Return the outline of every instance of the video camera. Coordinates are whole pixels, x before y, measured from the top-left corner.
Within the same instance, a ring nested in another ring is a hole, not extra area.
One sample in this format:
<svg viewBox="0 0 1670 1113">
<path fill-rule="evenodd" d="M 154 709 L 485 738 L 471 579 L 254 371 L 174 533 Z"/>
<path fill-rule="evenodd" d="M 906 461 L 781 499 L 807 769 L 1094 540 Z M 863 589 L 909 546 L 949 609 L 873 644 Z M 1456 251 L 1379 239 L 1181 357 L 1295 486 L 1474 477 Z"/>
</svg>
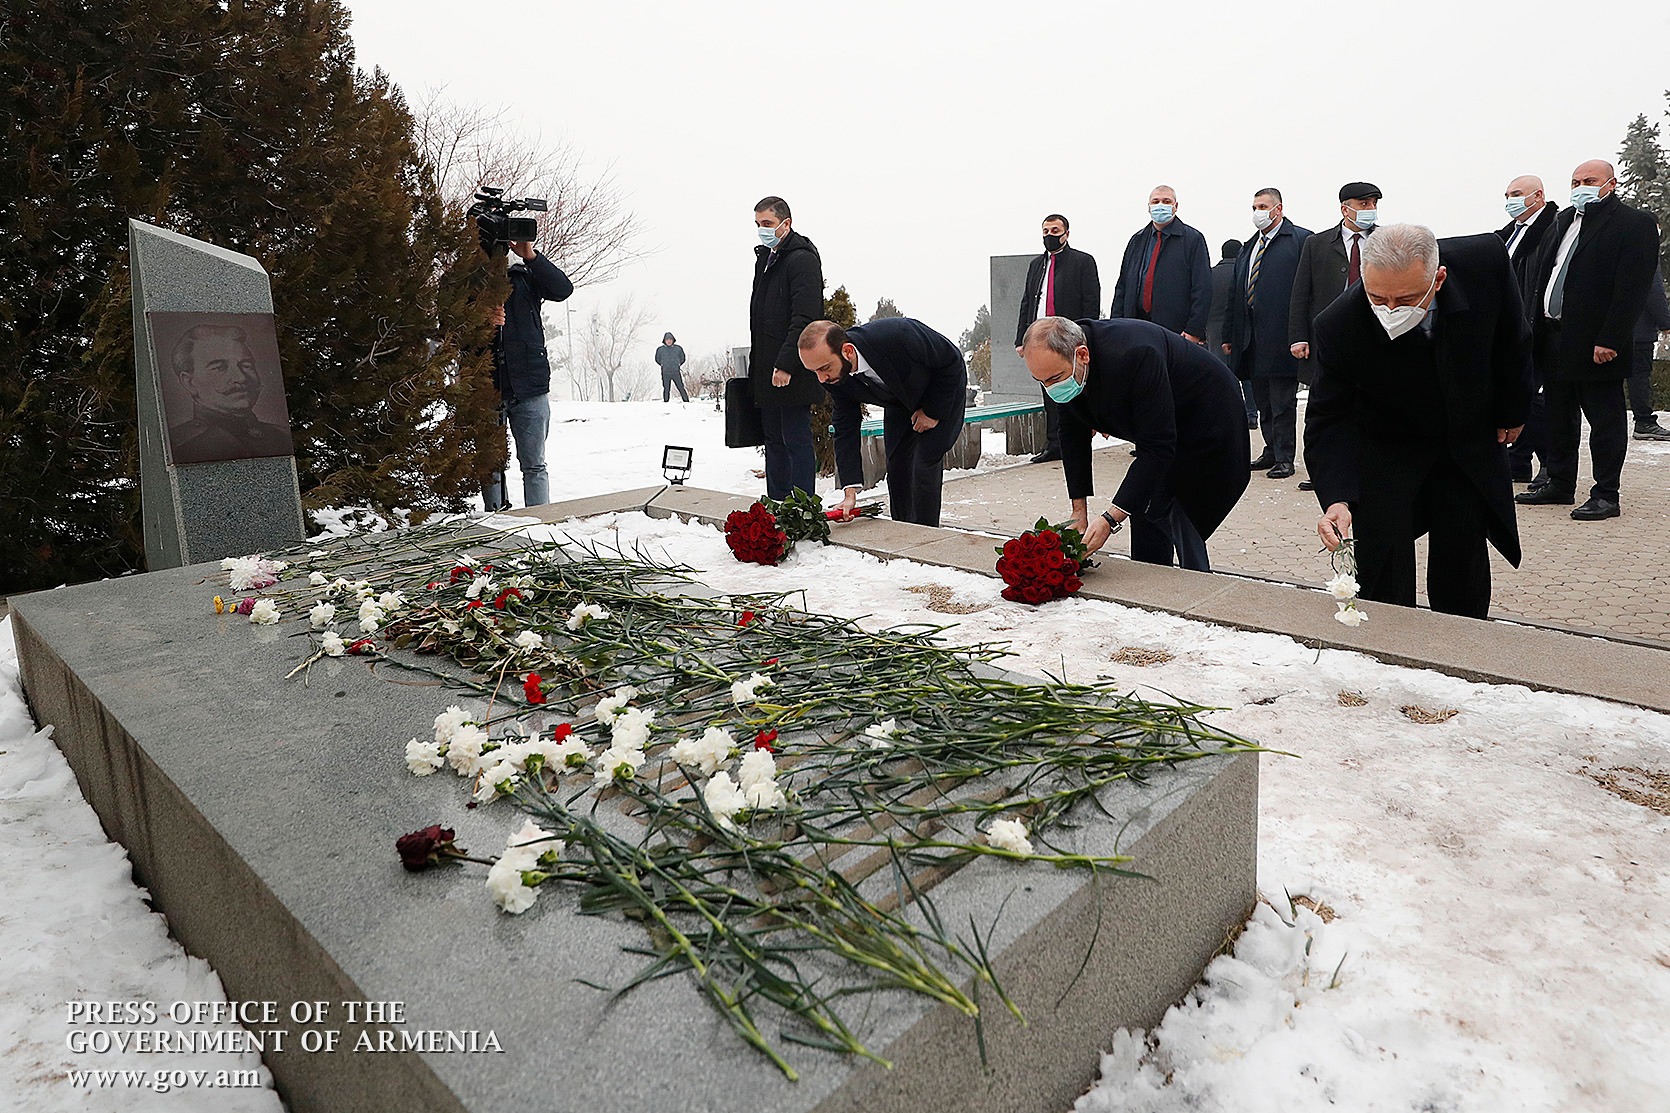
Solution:
<svg viewBox="0 0 1670 1113">
<path fill-rule="evenodd" d="M 482 250 L 489 255 L 502 254 L 510 242 L 530 242 L 536 239 L 538 230 L 536 218 L 511 216 L 522 211 L 544 212 L 548 210 L 547 200 L 539 198 L 505 199 L 501 188 L 481 186 L 475 195 L 475 201 L 466 213 L 474 218 L 479 230 Z"/>
</svg>

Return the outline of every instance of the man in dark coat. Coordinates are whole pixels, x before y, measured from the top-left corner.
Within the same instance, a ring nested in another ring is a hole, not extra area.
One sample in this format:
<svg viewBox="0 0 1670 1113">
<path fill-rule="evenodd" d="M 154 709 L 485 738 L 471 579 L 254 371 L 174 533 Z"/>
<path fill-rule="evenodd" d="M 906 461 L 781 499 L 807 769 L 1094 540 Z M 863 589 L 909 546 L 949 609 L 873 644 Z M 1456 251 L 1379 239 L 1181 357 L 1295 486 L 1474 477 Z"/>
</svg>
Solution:
<svg viewBox="0 0 1670 1113">
<path fill-rule="evenodd" d="M 682 369 L 686 359 L 685 353 L 671 332 L 665 332 L 661 346 L 657 347 L 653 357 L 660 368 L 663 388 L 663 402 L 669 402 L 672 389 L 676 387 L 685 403 L 690 400 L 683 381 Z"/>
<path fill-rule="evenodd" d="M 1559 215 L 1539 257 L 1537 293 L 1532 312 L 1536 364 L 1543 381 L 1548 423 L 1547 484 L 1519 495 L 1519 503 L 1569 505 L 1574 502 L 1582 417 L 1589 419 L 1593 483 L 1588 501 L 1570 512 L 1575 521 L 1599 521 L 1620 515 L 1620 479 L 1628 438 L 1623 382 L 1629 378 L 1634 356 L 1633 330 L 1644 308 L 1658 254 L 1659 237 L 1653 216 L 1625 205 L 1616 195 L 1617 180 L 1611 163 L 1593 159 L 1577 167 L 1572 176 L 1572 206 Z"/>
<path fill-rule="evenodd" d="M 1503 244 L 1490 233 L 1439 241 L 1421 225 L 1386 225 L 1364 244 L 1362 279 L 1317 317 L 1312 348 L 1320 370 L 1307 407 L 1304 456 L 1323 512 L 1316 529 L 1329 550 L 1354 531 L 1357 575 L 1363 599 L 1412 607 L 1416 598 L 1415 540 L 1429 534 L 1427 593 L 1433 610 L 1478 618 L 1487 616 L 1491 594 L 1487 541 L 1516 567 L 1521 557 L 1505 446 L 1519 435 L 1530 393 L 1530 336 Z"/>
<path fill-rule="evenodd" d="M 1250 463 L 1251 470 L 1267 469 L 1268 478 L 1281 479 L 1293 476 L 1296 450 L 1296 407 L 1299 367 L 1287 341 L 1292 290 L 1303 245 L 1311 233 L 1284 218 L 1280 191 L 1272 187 L 1259 190 L 1253 197 L 1252 214 L 1257 233 L 1244 244 L 1229 302 L 1224 350 L 1238 379 L 1252 382 L 1266 445 L 1264 452 Z"/>
<path fill-rule="evenodd" d="M 1230 239 L 1221 244 L 1222 258 L 1211 270 L 1212 290 L 1212 307 L 1208 319 L 1208 349 L 1228 365 L 1229 357 L 1225 350 L 1227 309 L 1233 286 L 1236 263 L 1242 248 L 1241 241 Z M 1249 430 L 1258 428 L 1258 411 L 1250 380 L 1241 383 Z"/>
<path fill-rule="evenodd" d="M 760 235 L 750 307 L 751 341 L 749 375 L 765 438 L 765 466 L 768 498 L 784 499 L 796 488 L 815 495 L 816 466 L 810 409 L 823 393 L 814 375 L 799 360 L 797 343 L 802 328 L 823 316 L 823 281 L 820 256 L 812 242 L 793 230 L 789 205 L 780 197 L 764 197 L 755 207 L 755 223 Z"/>
<path fill-rule="evenodd" d="M 1098 269 L 1094 257 L 1069 246 L 1070 227 L 1067 218 L 1060 214 L 1051 214 L 1042 221 L 1044 250 L 1030 265 L 1019 309 L 1015 346 L 1019 354 L 1027 327 L 1042 316 L 1056 315 L 1075 319 L 1100 317 L 1100 289 Z M 1047 438 L 1045 449 L 1032 457 L 1031 463 L 1041 463 L 1061 459 L 1059 412 L 1055 404 L 1045 393 L 1043 400 L 1046 417 Z"/>
<path fill-rule="evenodd" d="M 967 369 L 961 353 L 951 341 L 914 319 L 895 316 L 845 330 L 827 319 L 813 322 L 800 334 L 800 360 L 812 370 L 833 400 L 834 443 L 839 481 L 845 491 L 840 509 L 854 513 L 863 481 L 860 429 L 863 404 L 882 406 L 889 506 L 892 519 L 930 526 L 939 526 L 944 457 L 961 435 L 967 395 Z"/>
<path fill-rule="evenodd" d="M 1638 440 L 1670 441 L 1670 432 L 1660 424 L 1652 404 L 1651 377 L 1656 342 L 1670 330 L 1670 305 L 1667 301 L 1662 271 L 1655 262 L 1648 298 L 1633 335 L 1634 343 L 1633 365 L 1628 383 L 1630 406 L 1634 415 L 1634 438 Z"/>
<path fill-rule="evenodd" d="M 1349 286 L 1360 280 L 1360 253 L 1363 240 L 1371 234 L 1378 218 L 1378 202 L 1383 195 L 1378 187 L 1366 182 L 1351 182 L 1339 190 L 1341 221 L 1332 228 L 1307 239 L 1302 248 L 1289 308 L 1288 334 L 1291 354 L 1300 361 L 1299 382 L 1310 386 L 1314 374 L 1310 359 L 1310 336 L 1316 316 L 1337 298 Z"/>
<path fill-rule="evenodd" d="M 511 292 L 504 305 L 494 311 L 493 320 L 499 327 L 494 348 L 494 384 L 501 397 L 501 413 L 510 430 L 523 479 L 524 505 L 535 506 L 549 502 L 549 483 L 545 455 L 550 423 L 549 389 L 551 376 L 540 303 L 566 300 L 575 289 L 568 277 L 529 242 L 511 242 L 507 256 Z M 483 483 L 484 506 L 490 510 L 509 508 L 503 469 Z"/>
<path fill-rule="evenodd" d="M 1178 566 L 1195 571 L 1211 571 L 1205 542 L 1228 515 L 1247 486 L 1249 441 L 1239 384 L 1224 363 L 1202 348 L 1150 322 L 1123 320 L 1070 321 L 1052 316 L 1035 323 L 1026 334 L 1023 354 L 1030 372 L 1061 404 L 1065 477 L 1074 518 L 1089 550 L 1096 551 L 1128 520 L 1131 525 L 1131 557 L 1137 561 Z M 1095 430 L 1133 442 L 1135 456 L 1108 509 L 1090 516 L 1086 500 L 1093 492 L 1091 440 Z"/>
<path fill-rule="evenodd" d="M 1150 320 L 1194 342 L 1205 345 L 1211 308 L 1211 265 L 1204 235 L 1175 216 L 1179 207 L 1174 189 L 1162 185 L 1151 190 L 1148 205 L 1150 224 L 1132 236 L 1126 248 L 1108 317 Z"/>
<path fill-rule="evenodd" d="M 1510 220 L 1497 234 L 1505 244 L 1516 280 L 1521 290 L 1528 320 L 1533 320 L 1532 305 L 1535 299 L 1536 261 L 1555 222 L 1559 206 L 1547 201 L 1542 180 L 1537 175 L 1521 175 L 1510 182 L 1504 192 L 1505 208 Z M 1547 434 L 1542 384 L 1533 364 L 1533 394 L 1524 429 L 1509 453 L 1511 475 L 1515 482 L 1528 482 L 1536 486 L 1546 481 L 1546 461 L 1542 456 Z M 1533 473 L 1533 458 L 1544 461 L 1539 475 Z"/>
</svg>

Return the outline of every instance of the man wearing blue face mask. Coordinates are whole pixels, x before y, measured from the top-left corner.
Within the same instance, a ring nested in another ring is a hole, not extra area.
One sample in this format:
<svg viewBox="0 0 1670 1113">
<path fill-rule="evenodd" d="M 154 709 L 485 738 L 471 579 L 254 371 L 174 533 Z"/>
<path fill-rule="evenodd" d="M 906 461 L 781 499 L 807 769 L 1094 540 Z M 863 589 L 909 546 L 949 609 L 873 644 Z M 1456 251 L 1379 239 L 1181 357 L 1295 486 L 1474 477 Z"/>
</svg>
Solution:
<svg viewBox="0 0 1670 1113">
<path fill-rule="evenodd" d="M 1571 208 L 1560 214 L 1539 258 L 1537 294 L 1533 307 L 1536 365 L 1543 380 L 1548 427 L 1545 455 L 1549 477 L 1546 485 L 1516 496 L 1520 504 L 1572 505 L 1575 495 L 1582 419 L 1588 419 L 1593 480 L 1589 500 L 1569 513 L 1575 521 L 1599 521 L 1620 515 L 1620 477 L 1627 447 L 1627 414 L 1623 384 L 1630 374 L 1633 357 L 1633 329 L 1644 308 L 1658 256 L 1659 235 L 1653 216 L 1627 206 L 1617 197 L 1615 169 L 1603 159 L 1580 164 L 1572 174 Z"/>
<path fill-rule="evenodd" d="M 1211 263 L 1204 235 L 1177 217 L 1179 207 L 1175 190 L 1162 184 L 1150 191 L 1147 211 L 1150 223 L 1131 237 L 1128 242 L 1108 317 L 1150 320 L 1198 344 L 1205 344 L 1212 305 Z"/>
<path fill-rule="evenodd" d="M 1361 597 L 1412 608 L 1416 601 L 1416 538 L 1428 535 L 1427 595 L 1434 611 L 1486 618 L 1490 599 L 1489 543 L 1517 567 L 1520 551 L 1506 448 L 1520 433 L 1529 399 L 1530 344 L 1520 296 L 1501 242 L 1490 234 L 1439 240 L 1423 226 L 1396 223 L 1382 228 L 1364 244 L 1362 278 L 1316 317 L 1312 353 L 1319 370 L 1308 403 L 1304 434 L 1305 458 L 1323 513 L 1316 530 L 1330 551 L 1353 533 Z"/>
<path fill-rule="evenodd" d="M 1205 542 L 1231 511 L 1248 484 L 1249 441 L 1239 383 L 1221 360 L 1178 334 L 1148 322 L 1119 319 L 1070 321 L 1046 316 L 1026 330 L 1022 354 L 1030 373 L 1060 406 L 1064 471 L 1073 517 L 1090 551 L 1096 551 L 1129 522 L 1132 560 L 1210 572 Z M 1095 430 L 1133 442 L 1134 458 L 1109 506 L 1092 515 L 1086 500 L 1093 492 L 1091 440 Z"/>
<path fill-rule="evenodd" d="M 1509 183 L 1504 193 L 1504 206 L 1511 221 L 1496 233 L 1505 243 L 1516 280 L 1521 289 L 1528 318 L 1534 320 L 1533 309 L 1537 279 L 1536 263 L 1558 214 L 1559 205 L 1547 201 L 1542 180 L 1536 175 L 1521 175 Z M 1534 489 L 1547 481 L 1546 462 L 1543 451 L 1547 435 L 1544 400 L 1540 376 L 1534 376 L 1531 406 L 1521 438 L 1509 452 L 1514 482 L 1529 482 Z M 1533 474 L 1533 457 L 1544 462 L 1539 473 Z"/>
</svg>

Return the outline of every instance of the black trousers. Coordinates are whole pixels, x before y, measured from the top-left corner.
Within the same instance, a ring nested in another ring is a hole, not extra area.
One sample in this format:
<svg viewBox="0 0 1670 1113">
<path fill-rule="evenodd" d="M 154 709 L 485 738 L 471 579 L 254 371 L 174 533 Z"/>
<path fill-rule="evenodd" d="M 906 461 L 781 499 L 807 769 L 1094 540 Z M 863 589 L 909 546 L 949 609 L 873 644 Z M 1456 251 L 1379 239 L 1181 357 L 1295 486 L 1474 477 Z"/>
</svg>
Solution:
<svg viewBox="0 0 1670 1113">
<path fill-rule="evenodd" d="M 1651 378 L 1655 343 L 1637 341 L 1634 345 L 1632 372 L 1628 380 L 1628 391 L 1629 405 L 1637 424 L 1650 425 L 1656 422 L 1656 412 L 1652 404 Z"/>
<path fill-rule="evenodd" d="M 1277 464 L 1294 464 L 1296 451 L 1296 400 L 1298 385 L 1298 378 L 1272 377 L 1256 377 L 1251 380 L 1260 418 L 1260 424 L 1267 450 Z"/>
<path fill-rule="evenodd" d="M 765 440 L 765 465 L 768 498 L 786 499 L 796 487 L 810 495 L 816 493 L 816 460 L 809 405 L 781 406 L 761 405 L 759 409 Z"/>
<path fill-rule="evenodd" d="M 1535 374 L 1527 419 L 1520 437 L 1509 450 L 1510 472 L 1515 481 L 1528 480 L 1534 477 L 1534 461 L 1540 461 L 1542 467 L 1546 469 L 1547 420 L 1546 405 L 1540 374 Z"/>
<path fill-rule="evenodd" d="M 883 412 L 884 442 L 886 447 L 889 514 L 893 520 L 938 527 L 941 514 L 944 450 L 936 451 L 928 446 L 923 435 L 916 433 L 912 426 L 911 414 L 900 406 L 888 405 Z"/>
<path fill-rule="evenodd" d="M 1410 608 L 1416 605 L 1416 538 L 1429 534 L 1427 593 L 1433 611 L 1477 618 L 1488 616 L 1490 597 L 1490 571 L 1486 529 L 1488 509 L 1481 494 L 1444 449 L 1432 449 L 1424 453 L 1415 449 L 1399 456 L 1405 466 L 1376 476 L 1373 485 L 1367 483 L 1352 519 L 1362 599 Z"/>
<path fill-rule="evenodd" d="M 1621 472 L 1627 449 L 1628 425 L 1623 383 L 1616 380 L 1547 381 L 1544 388 L 1548 423 L 1548 442 L 1545 453 L 1551 492 L 1575 494 L 1582 421 L 1587 417 L 1590 427 L 1590 454 L 1594 480 L 1589 497 L 1618 502 Z"/>
<path fill-rule="evenodd" d="M 663 402 L 670 401 L 671 391 L 675 387 L 684 402 L 689 402 L 689 397 L 680 372 L 675 371 L 662 370 Z"/>
<path fill-rule="evenodd" d="M 1158 520 L 1134 514 L 1129 517 L 1131 559 L 1169 567 L 1175 556 L 1177 565 L 1186 570 L 1211 572 L 1205 541 L 1181 502 L 1173 499 L 1169 515 Z"/>
</svg>

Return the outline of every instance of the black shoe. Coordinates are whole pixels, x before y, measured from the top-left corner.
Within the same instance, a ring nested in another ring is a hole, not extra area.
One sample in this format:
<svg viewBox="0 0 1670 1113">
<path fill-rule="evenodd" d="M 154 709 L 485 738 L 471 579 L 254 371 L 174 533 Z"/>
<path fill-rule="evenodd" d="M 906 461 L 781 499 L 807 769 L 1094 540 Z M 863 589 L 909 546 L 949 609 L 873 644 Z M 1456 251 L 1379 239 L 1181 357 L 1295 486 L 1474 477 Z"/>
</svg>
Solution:
<svg viewBox="0 0 1670 1113">
<path fill-rule="evenodd" d="M 1301 481 L 1298 485 L 1298 489 L 1302 491 L 1314 491 L 1314 485 L 1309 479 Z"/>
<path fill-rule="evenodd" d="M 1551 489 L 1551 484 L 1545 482 L 1542 486 L 1532 488 L 1515 496 L 1516 503 L 1523 505 L 1571 505 L 1576 501 L 1572 492 L 1560 492 Z"/>
<path fill-rule="evenodd" d="M 1283 479 L 1291 477 L 1295 474 L 1295 468 L 1292 464 L 1282 463 L 1278 463 L 1265 473 L 1268 478 L 1277 479 Z"/>
<path fill-rule="evenodd" d="M 1034 464 L 1038 464 L 1061 460 L 1062 456 L 1059 449 L 1047 449 L 1032 456 L 1030 462 Z"/>
<path fill-rule="evenodd" d="M 1248 419 L 1248 430 L 1257 430 L 1259 427 L 1259 420 L 1255 417 Z"/>
<path fill-rule="evenodd" d="M 1273 455 L 1267 452 L 1250 461 L 1249 470 L 1255 471 L 1267 469 L 1275 465 L 1276 461 Z"/>
<path fill-rule="evenodd" d="M 1570 516 L 1573 520 L 1584 521 L 1597 521 L 1621 516 L 1621 508 L 1617 502 L 1598 498 L 1591 498 L 1586 502 L 1571 511 Z"/>
<path fill-rule="evenodd" d="M 1670 441 L 1670 430 L 1663 427 L 1655 418 L 1649 422 L 1637 422 L 1634 427 L 1633 438 L 1639 440 Z"/>
</svg>

